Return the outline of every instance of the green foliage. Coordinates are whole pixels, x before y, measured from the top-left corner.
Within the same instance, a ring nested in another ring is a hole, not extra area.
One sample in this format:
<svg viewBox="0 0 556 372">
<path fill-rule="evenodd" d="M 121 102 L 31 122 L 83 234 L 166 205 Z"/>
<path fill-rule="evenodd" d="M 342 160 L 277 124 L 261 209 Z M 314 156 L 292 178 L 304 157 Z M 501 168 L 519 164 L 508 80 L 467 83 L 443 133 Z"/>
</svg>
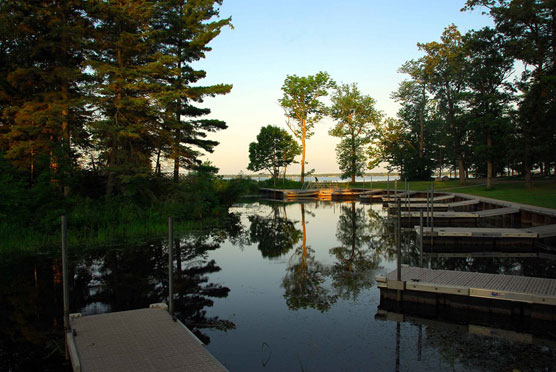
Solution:
<svg viewBox="0 0 556 372">
<path fill-rule="evenodd" d="M 275 184 L 279 174 L 280 168 L 285 168 L 294 162 L 296 156 L 301 153 L 301 149 L 295 140 L 284 130 L 274 126 L 269 125 L 262 127 L 257 137 L 257 141 L 249 144 L 249 158 L 250 162 L 247 169 L 257 172 L 264 169 L 268 171 L 273 179 Z"/>
<path fill-rule="evenodd" d="M 219 19 L 219 11 L 217 7 L 222 2 L 213 0 L 195 1 L 172 0 L 158 2 L 155 16 L 152 19 L 157 51 L 163 57 L 155 73 L 160 86 L 155 95 L 159 107 L 162 124 L 158 130 L 156 148 L 174 161 L 174 180 L 178 181 L 180 164 L 190 169 L 198 165 L 199 150 L 212 152 L 218 142 L 205 138 L 208 133 L 228 128 L 224 121 L 213 119 L 200 119 L 205 115 L 210 114 L 210 109 L 197 107 L 196 104 L 202 103 L 205 97 L 212 97 L 229 93 L 233 86 L 228 84 L 218 84 L 207 86 L 194 85 L 206 76 L 206 71 L 193 69 L 191 63 L 202 59 L 211 48 L 207 45 L 227 26 L 231 26 L 231 18 Z"/>
<path fill-rule="evenodd" d="M 373 126 L 380 122 L 382 114 L 374 108 L 375 100 L 369 96 L 363 95 L 358 89 L 356 84 L 343 84 L 337 87 L 331 99 L 332 105 L 329 111 L 331 116 L 337 123 L 335 127 L 329 131 L 330 135 L 342 138 L 336 149 L 337 156 L 339 167 L 342 172 L 342 178 L 350 178 L 355 183 L 355 176 L 362 176 L 366 168 L 367 159 L 364 147 L 370 143 L 373 132 Z"/>
<path fill-rule="evenodd" d="M 525 176 L 526 187 L 532 187 L 531 170 L 535 164 L 544 163 L 545 172 L 554 159 L 554 149 L 556 145 L 556 127 L 555 123 L 556 111 L 556 102 L 554 98 L 556 91 L 556 56 L 555 52 L 556 38 L 556 15 L 553 1 L 545 0 L 536 1 L 498 0 L 467 0 L 464 10 L 473 9 L 477 7 L 486 7 L 489 14 L 493 19 L 497 36 L 501 38 L 504 56 L 521 61 L 525 66 L 516 86 L 521 92 L 518 103 L 517 130 L 519 144 L 517 148 Z"/>
<path fill-rule="evenodd" d="M 327 72 L 320 72 L 315 75 L 304 77 L 300 77 L 296 75 L 288 75 L 282 85 L 283 97 L 278 101 L 284 110 L 288 126 L 296 138 L 300 140 L 302 149 L 301 170 L 301 182 L 304 182 L 305 172 L 306 139 L 312 137 L 314 125 L 321 120 L 326 113 L 326 108 L 321 99 L 324 96 L 328 95 L 328 90 L 336 86 Z"/>
</svg>

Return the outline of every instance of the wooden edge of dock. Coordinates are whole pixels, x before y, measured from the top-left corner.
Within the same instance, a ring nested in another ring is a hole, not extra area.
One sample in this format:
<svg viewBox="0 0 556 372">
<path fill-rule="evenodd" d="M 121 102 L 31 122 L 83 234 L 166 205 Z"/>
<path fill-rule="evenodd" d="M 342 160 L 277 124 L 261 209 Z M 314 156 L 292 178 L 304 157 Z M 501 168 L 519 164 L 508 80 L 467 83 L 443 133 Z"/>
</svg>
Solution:
<svg viewBox="0 0 556 372">
<path fill-rule="evenodd" d="M 484 286 L 480 287 L 475 285 L 470 286 L 466 285 L 458 285 L 457 282 L 460 281 L 471 283 L 475 280 L 484 281 L 481 277 L 482 273 L 427 269 L 415 267 L 402 267 L 402 273 L 409 270 L 410 274 L 402 274 L 402 279 L 404 275 L 410 275 L 415 278 L 407 280 L 402 280 L 390 279 L 396 273 L 396 269 L 386 275 L 379 275 L 375 277 L 378 289 L 384 289 L 402 291 L 408 290 L 412 291 L 464 296 L 470 297 L 545 305 L 556 306 L 556 279 L 548 279 L 532 277 L 504 275 L 500 274 L 490 274 L 489 278 L 495 277 L 500 281 L 505 281 L 507 285 L 502 289 L 495 287 L 489 287 L 487 282 Z M 512 284 L 516 289 L 516 282 L 521 281 L 527 283 L 526 289 L 532 288 L 533 282 L 540 280 L 550 284 L 551 288 L 551 294 L 544 294 L 532 292 L 525 292 L 511 288 Z M 420 280 L 436 273 L 439 275 L 451 275 L 451 284 L 447 284 L 439 282 Z"/>
<path fill-rule="evenodd" d="M 81 372 L 81 365 L 77 348 L 73 335 L 72 331 L 68 331 L 65 335 L 66 335 L 66 343 L 67 349 L 70 359 L 73 371 L 76 372 Z"/>
</svg>

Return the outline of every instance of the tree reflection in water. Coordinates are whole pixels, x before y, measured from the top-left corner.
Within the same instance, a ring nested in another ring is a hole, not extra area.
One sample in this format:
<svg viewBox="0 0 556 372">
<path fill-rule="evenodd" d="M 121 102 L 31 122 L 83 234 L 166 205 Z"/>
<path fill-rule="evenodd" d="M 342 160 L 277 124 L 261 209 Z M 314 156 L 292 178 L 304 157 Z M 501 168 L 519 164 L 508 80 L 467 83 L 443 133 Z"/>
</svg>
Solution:
<svg viewBox="0 0 556 372">
<path fill-rule="evenodd" d="M 166 302 L 168 294 L 168 255 L 166 242 L 159 240 L 120 249 L 93 252 L 80 262 L 76 269 L 75 281 L 72 287 L 72 308 L 75 306 L 85 313 L 128 310 L 148 307 L 150 303 Z M 210 233 L 200 233 L 188 235 L 175 240 L 174 299 L 176 316 L 185 324 L 207 345 L 211 339 L 202 333 L 201 329 L 210 328 L 225 330 L 236 328 L 233 323 L 216 317 L 208 317 L 205 309 L 213 305 L 213 299 L 227 297 L 230 290 L 224 286 L 209 282 L 208 276 L 221 270 L 214 260 L 208 260 L 208 252 L 220 248 L 220 241 L 226 238 L 221 229 L 211 229 Z"/>
<path fill-rule="evenodd" d="M 249 216 L 250 226 L 250 238 L 252 243 L 258 243 L 258 248 L 264 258 L 273 258 L 282 256 L 288 252 L 299 242 L 302 232 L 295 227 L 295 223 L 287 219 L 286 210 L 284 206 L 283 211 L 284 217 L 280 216 L 279 206 L 273 204 L 270 216 L 255 215 Z"/>
<path fill-rule="evenodd" d="M 337 259 L 330 272 L 333 281 L 332 285 L 336 290 L 340 297 L 347 300 L 350 299 L 355 301 L 361 291 L 372 287 L 374 283 L 374 275 L 373 270 L 377 268 L 380 262 L 379 250 L 370 247 L 372 238 L 363 206 L 356 208 L 355 202 L 351 202 L 351 206 L 341 205 L 341 214 L 338 220 L 336 238 L 341 245 L 330 249 L 330 253 Z"/>
<path fill-rule="evenodd" d="M 284 296 L 287 304 L 290 309 L 295 310 L 308 307 L 316 309 L 322 312 L 328 311 L 337 299 L 337 295 L 331 293 L 330 289 L 325 287 L 325 281 L 329 271 L 319 262 L 315 259 L 313 250 L 307 246 L 307 236 L 305 216 L 305 205 L 300 203 L 301 210 L 302 238 L 302 245 L 298 247 L 290 258 L 286 274 L 282 281 L 282 285 L 285 290 Z"/>
<path fill-rule="evenodd" d="M 213 306 L 213 298 L 227 298 L 230 289 L 219 284 L 208 283 L 208 275 L 222 270 L 214 260 L 207 260 L 207 252 L 219 248 L 220 243 L 208 242 L 205 237 L 198 236 L 175 240 L 176 252 L 176 264 L 174 289 L 175 293 L 174 303 L 176 316 L 205 344 L 210 344 L 210 338 L 200 331 L 205 328 L 219 329 L 224 331 L 235 328 L 234 323 L 214 317 L 208 317 L 205 308 Z"/>
</svg>

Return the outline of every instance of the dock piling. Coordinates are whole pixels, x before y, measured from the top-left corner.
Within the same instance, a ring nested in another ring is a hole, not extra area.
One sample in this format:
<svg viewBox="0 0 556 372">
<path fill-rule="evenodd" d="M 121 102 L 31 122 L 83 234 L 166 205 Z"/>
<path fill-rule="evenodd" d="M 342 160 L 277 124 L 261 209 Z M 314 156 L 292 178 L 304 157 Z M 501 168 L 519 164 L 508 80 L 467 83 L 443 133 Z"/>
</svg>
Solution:
<svg viewBox="0 0 556 372">
<path fill-rule="evenodd" d="M 420 213 L 420 224 L 419 239 L 420 257 L 420 267 L 423 267 L 423 211 L 421 208 Z"/>
<path fill-rule="evenodd" d="M 169 293 L 168 294 L 168 312 L 172 315 L 174 314 L 173 291 L 173 283 L 174 280 L 173 275 L 173 217 L 169 216 L 168 219 L 168 245 L 169 249 L 168 256 L 169 254 L 168 269 L 169 276 L 168 289 Z"/>
<path fill-rule="evenodd" d="M 432 182 L 431 185 L 431 246 L 435 245 L 434 244 L 434 238 L 433 234 L 434 230 L 434 182 Z"/>
</svg>

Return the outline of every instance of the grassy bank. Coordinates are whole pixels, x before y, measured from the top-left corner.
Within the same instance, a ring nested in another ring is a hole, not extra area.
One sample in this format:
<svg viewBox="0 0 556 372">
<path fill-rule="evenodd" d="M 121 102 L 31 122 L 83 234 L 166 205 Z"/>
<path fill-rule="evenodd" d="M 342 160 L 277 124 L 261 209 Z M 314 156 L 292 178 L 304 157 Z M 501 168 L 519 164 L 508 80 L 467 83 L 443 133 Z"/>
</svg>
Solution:
<svg viewBox="0 0 556 372">
<path fill-rule="evenodd" d="M 36 186 L 15 188 L 0 184 L 0 189 L 13 190 L 11 197 L 0 202 L 0 253 L 19 251 L 45 251 L 60 245 L 60 215 L 66 215 L 68 223 L 68 243 L 73 246 L 86 247 L 116 244 L 123 241 L 129 242 L 146 237 L 166 236 L 168 216 L 173 216 L 176 233 L 217 224 L 219 220 L 226 219 L 228 215 L 228 208 L 244 194 L 257 192 L 255 182 L 243 179 L 224 180 L 211 174 L 192 174 L 181 179 L 179 183 L 175 183 L 169 179 L 157 177 L 143 180 L 137 185 L 129 187 L 118 195 L 107 198 L 103 196 L 91 197 L 92 192 L 84 193 L 75 192 L 65 198 L 48 182 Z"/>
</svg>

